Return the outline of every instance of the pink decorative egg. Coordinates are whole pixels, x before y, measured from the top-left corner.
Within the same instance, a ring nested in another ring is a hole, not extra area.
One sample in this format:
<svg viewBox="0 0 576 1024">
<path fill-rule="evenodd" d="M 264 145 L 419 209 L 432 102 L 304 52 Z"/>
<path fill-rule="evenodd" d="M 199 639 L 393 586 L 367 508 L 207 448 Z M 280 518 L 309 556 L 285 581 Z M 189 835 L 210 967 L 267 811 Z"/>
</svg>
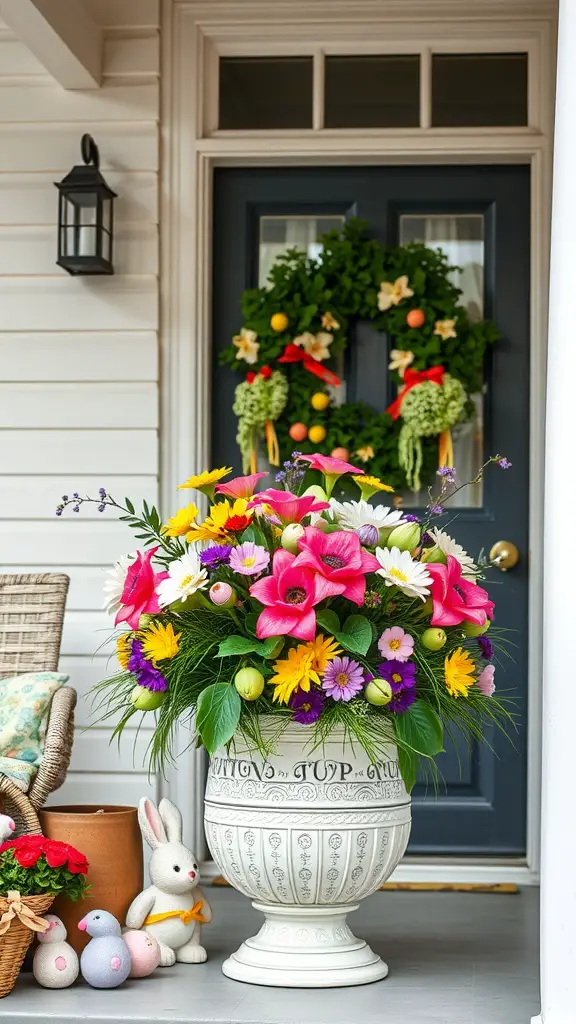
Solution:
<svg viewBox="0 0 576 1024">
<path fill-rule="evenodd" d="M 128 930 L 121 935 L 129 950 L 132 966 L 129 977 L 134 978 L 146 977 L 151 974 L 160 963 L 160 947 L 158 941 L 145 931 L 137 930 Z"/>
</svg>

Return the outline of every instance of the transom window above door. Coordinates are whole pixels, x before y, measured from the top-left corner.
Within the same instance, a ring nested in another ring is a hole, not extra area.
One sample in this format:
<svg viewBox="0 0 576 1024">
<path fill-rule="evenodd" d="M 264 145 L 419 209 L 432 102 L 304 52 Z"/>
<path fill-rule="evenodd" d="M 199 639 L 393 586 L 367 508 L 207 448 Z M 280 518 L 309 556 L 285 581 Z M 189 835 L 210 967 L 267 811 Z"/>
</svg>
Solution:
<svg viewBox="0 0 576 1024">
<path fill-rule="evenodd" d="M 218 129 L 230 131 L 274 131 L 283 130 L 514 127 L 528 126 L 528 52 L 443 52 L 378 54 L 327 54 L 283 56 L 220 56 L 218 62 L 219 99 L 218 104 Z"/>
</svg>

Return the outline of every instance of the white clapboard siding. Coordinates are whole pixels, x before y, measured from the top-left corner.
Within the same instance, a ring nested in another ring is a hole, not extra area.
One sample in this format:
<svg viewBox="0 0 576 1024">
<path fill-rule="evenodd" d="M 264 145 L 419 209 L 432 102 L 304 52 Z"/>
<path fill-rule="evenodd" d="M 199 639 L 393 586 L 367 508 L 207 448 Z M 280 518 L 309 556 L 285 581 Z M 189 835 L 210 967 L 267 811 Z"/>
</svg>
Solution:
<svg viewBox="0 0 576 1024">
<path fill-rule="evenodd" d="M 158 33 L 142 38 L 126 39 L 122 37 L 110 37 L 104 40 L 103 71 L 103 77 L 128 78 L 159 75 L 160 67 L 160 41 Z"/>
<path fill-rule="evenodd" d="M 62 274 L 56 263 L 57 253 L 57 234 L 54 226 L 12 226 L 0 226 L 0 275 L 43 276 Z M 116 272 L 120 275 L 156 275 L 158 270 L 158 252 L 157 229 L 156 224 L 120 224 L 115 225 L 113 260 Z"/>
<path fill-rule="evenodd" d="M 110 565 L 124 552 L 132 550 L 138 545 L 128 524 L 117 520 L 104 521 L 103 516 L 101 521 L 83 521 L 80 513 L 69 512 L 64 516 L 45 522 L 40 531 L 37 521 L 0 521 L 0 561 L 3 566 L 46 563 L 47 551 L 52 562 L 63 567 L 70 565 Z"/>
<path fill-rule="evenodd" d="M 5 173 L 0 176 L 0 225 L 43 226 L 52 228 L 54 247 L 58 195 L 54 182 L 63 178 L 69 169 L 64 164 L 54 173 L 33 173 L 23 174 Z M 106 172 L 106 181 L 117 194 L 115 202 L 115 229 L 121 230 L 124 222 L 139 225 L 158 222 L 158 200 L 157 177 L 154 173 L 130 171 L 124 172 Z"/>
<path fill-rule="evenodd" d="M 49 473 L 62 474 L 104 475 L 108 473 L 119 474 L 148 474 L 157 472 L 157 433 L 150 430 L 104 430 L 100 431 L 80 430 L 23 430 L 7 430 L 0 432 L 0 473 L 11 474 Z"/>
<path fill-rule="evenodd" d="M 99 489 L 103 485 L 120 504 L 127 495 L 139 511 L 143 498 L 150 504 L 158 505 L 158 484 L 156 476 L 115 476 L 107 473 L 95 476 L 67 475 L 36 475 L 29 477 L 0 475 L 0 519 L 55 520 L 55 510 L 63 495 L 71 496 L 76 492 L 84 496 L 97 497 Z M 104 513 L 99 513 L 97 505 L 84 504 L 81 513 L 82 521 L 89 520 L 99 521 L 118 518 L 123 513 L 113 508 L 107 508 Z M 181 494 L 174 498 L 174 508 L 183 503 Z M 77 516 L 72 512 L 65 512 L 67 518 Z"/>
<path fill-rule="evenodd" d="M 84 5 L 96 23 L 106 29 L 142 29 L 146 28 L 155 29 L 159 27 L 160 21 L 160 0 L 83 0 Z"/>
<path fill-rule="evenodd" d="M 0 428 L 156 428 L 158 423 L 157 390 L 153 383 L 136 382 L 116 383 L 16 383 L 6 384 L 0 382 Z"/>
<path fill-rule="evenodd" d="M 60 382 L 71 381 L 158 381 L 158 350 L 157 337 L 154 331 L 145 332 L 134 330 L 122 331 L 113 329 L 106 333 L 87 329 L 82 331 L 27 333 L 10 333 L 0 331 L 0 379 L 5 382 L 16 381 Z"/>
<path fill-rule="evenodd" d="M 80 162 L 80 138 L 83 131 L 91 132 L 96 138 L 101 156 L 100 168 L 105 174 L 110 169 L 120 168 L 124 171 L 157 171 L 159 162 L 158 125 L 152 121 L 128 123 L 100 123 L 96 118 L 94 123 L 87 122 L 77 123 L 0 123 L 0 172 L 53 172 L 57 181 L 61 169 L 69 170 L 72 166 Z M 100 91 L 93 90 L 93 95 L 97 97 Z"/>
<path fill-rule="evenodd" d="M 158 308 L 157 281 L 153 276 L 75 278 L 56 267 L 57 277 L 0 277 L 0 329 L 13 331 L 80 330 L 88 326 L 93 330 L 157 329 Z"/>
<path fill-rule="evenodd" d="M 119 499 L 158 501 L 158 330 L 159 0 L 73 0 L 84 4 L 93 20 L 104 28 L 103 85 L 99 90 L 65 90 L 50 77 L 36 58 L 0 21 L 0 572 L 67 572 L 71 581 L 63 634 L 61 663 L 79 694 L 72 765 L 65 786 L 52 797 L 51 803 L 135 804 L 143 794 L 158 797 L 158 780 L 148 777 L 145 753 L 154 722 L 145 716 L 124 738 L 120 750 L 108 744 L 115 721 L 95 725 L 90 689 L 117 668 L 113 619 L 102 608 L 106 568 L 141 544 L 116 512 L 99 513 L 93 504 L 56 518 L 55 507 L 65 493 L 97 494 L 102 485 Z M 56 265 L 57 192 L 55 185 L 80 159 L 80 136 L 85 130 L 96 137 L 104 176 L 118 195 L 115 205 L 114 276 L 72 278 Z"/>
<path fill-rule="evenodd" d="M 114 653 L 115 643 L 113 636 L 114 628 L 112 619 L 105 610 L 99 611 L 79 612 L 71 611 L 67 613 L 64 625 L 61 652 L 63 658 L 69 656 L 85 656 L 91 658 L 96 655 L 107 657 Z"/>
<path fill-rule="evenodd" d="M 153 121 L 158 107 L 158 87 L 155 83 L 141 85 L 105 83 L 97 90 L 67 90 L 55 83 L 48 85 L 42 83 L 37 85 L 3 85 L 0 89 L 0 120 L 5 123 L 70 122 L 84 123 L 97 120 L 126 122 Z"/>
<path fill-rule="evenodd" d="M 155 801 L 158 801 L 159 781 L 144 772 L 109 773 L 99 770 L 92 773 L 78 772 L 70 772 L 63 786 L 49 797 L 47 802 L 48 806 L 89 805 L 100 807 L 107 805 L 115 805 L 136 806 L 142 796 L 146 796 Z"/>
<path fill-rule="evenodd" d="M 5 79 L 14 76 L 39 76 L 46 77 L 46 71 L 42 64 L 26 46 L 17 39 L 0 36 L 0 83 Z"/>
</svg>

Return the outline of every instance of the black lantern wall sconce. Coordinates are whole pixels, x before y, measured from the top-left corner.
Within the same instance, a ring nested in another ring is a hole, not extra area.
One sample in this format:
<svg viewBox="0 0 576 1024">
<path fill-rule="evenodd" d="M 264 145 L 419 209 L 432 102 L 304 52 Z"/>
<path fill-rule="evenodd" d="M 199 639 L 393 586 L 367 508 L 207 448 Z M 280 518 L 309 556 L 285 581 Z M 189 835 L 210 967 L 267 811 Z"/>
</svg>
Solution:
<svg viewBox="0 0 576 1024">
<path fill-rule="evenodd" d="M 113 274 L 113 203 L 116 195 L 107 184 L 99 169 L 99 150 L 90 134 L 83 134 L 81 142 L 81 152 L 84 164 L 75 166 L 56 186 L 59 191 L 58 230 L 58 253 L 57 264 L 73 275 Z"/>
</svg>

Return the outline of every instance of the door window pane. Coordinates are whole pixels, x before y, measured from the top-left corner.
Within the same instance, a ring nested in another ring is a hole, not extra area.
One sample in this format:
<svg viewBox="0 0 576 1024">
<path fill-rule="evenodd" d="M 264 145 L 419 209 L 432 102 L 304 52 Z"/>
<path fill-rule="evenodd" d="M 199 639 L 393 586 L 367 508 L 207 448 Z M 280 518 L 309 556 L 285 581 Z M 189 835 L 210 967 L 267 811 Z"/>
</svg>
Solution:
<svg viewBox="0 0 576 1024">
<path fill-rule="evenodd" d="M 418 55 L 366 55 L 362 56 L 327 56 L 325 63 L 325 128 L 418 127 L 420 119 L 420 59 Z"/>
<path fill-rule="evenodd" d="M 400 216 L 400 244 L 416 241 L 421 242 L 432 248 L 439 248 L 446 253 L 450 264 L 459 268 L 452 273 L 452 280 L 462 291 L 461 302 L 466 308 L 471 320 L 480 320 L 484 314 L 484 220 L 481 214 L 413 215 Z M 456 426 L 452 432 L 454 444 L 454 457 L 458 485 L 474 477 L 483 461 L 484 440 L 483 435 L 483 394 L 476 394 L 471 396 L 475 411 L 473 419 Z M 446 503 L 449 507 L 482 507 L 482 482 L 461 491 L 453 500 Z M 422 506 L 428 503 L 427 485 L 437 488 L 437 478 L 432 478 L 417 495 L 409 491 L 403 494 L 404 504 Z"/>
<path fill-rule="evenodd" d="M 528 55 L 524 53 L 490 53 L 486 54 L 434 54 L 432 58 L 432 126 L 437 127 L 512 126 L 528 125 Z"/>
<path fill-rule="evenodd" d="M 322 250 L 320 240 L 323 235 L 332 230 L 339 230 L 344 222 L 344 217 L 335 215 L 309 215 L 291 216 L 264 216 L 260 218 L 258 279 L 259 287 L 265 286 L 271 268 L 278 257 L 291 249 L 298 249 L 312 258 L 318 258 Z"/>
<path fill-rule="evenodd" d="M 265 57 L 219 58 L 219 129 L 291 129 L 312 127 L 312 102 L 313 58 L 307 57 L 269 58 Z"/>
</svg>

